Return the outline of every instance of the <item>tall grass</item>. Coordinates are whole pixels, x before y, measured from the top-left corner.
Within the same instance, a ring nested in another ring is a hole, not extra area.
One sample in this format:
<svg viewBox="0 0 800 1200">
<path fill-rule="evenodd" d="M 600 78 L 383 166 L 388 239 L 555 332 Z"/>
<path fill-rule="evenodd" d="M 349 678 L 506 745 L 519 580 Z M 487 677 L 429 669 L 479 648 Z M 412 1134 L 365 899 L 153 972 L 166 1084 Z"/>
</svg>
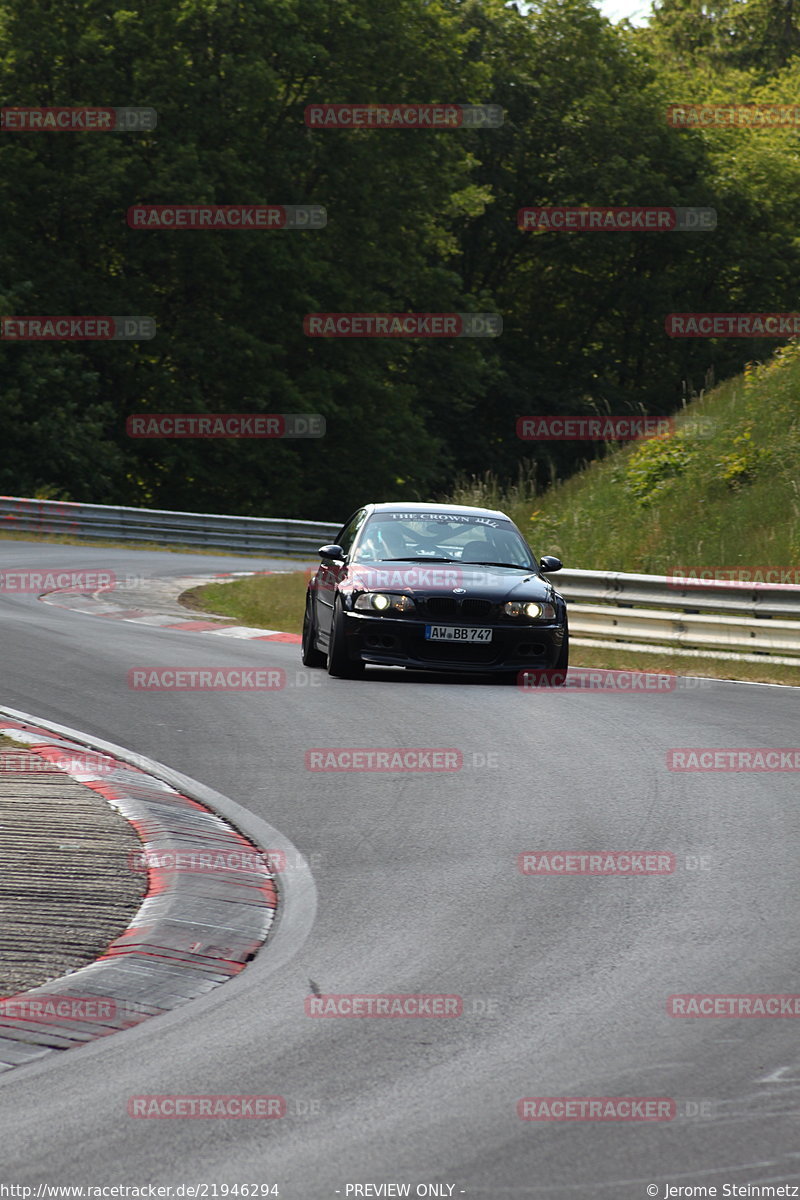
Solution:
<svg viewBox="0 0 800 1200">
<path fill-rule="evenodd" d="M 752 565 L 800 567 L 800 343 L 789 343 L 764 364 L 749 364 L 744 373 L 689 404 L 676 419 L 676 429 L 666 436 L 619 446 L 566 481 L 537 494 L 531 476 L 522 473 L 513 485 L 503 488 L 492 475 L 459 482 L 450 495 L 451 501 L 503 509 L 515 520 L 538 554 L 556 554 L 567 566 L 663 574 L 677 567 Z"/>
</svg>

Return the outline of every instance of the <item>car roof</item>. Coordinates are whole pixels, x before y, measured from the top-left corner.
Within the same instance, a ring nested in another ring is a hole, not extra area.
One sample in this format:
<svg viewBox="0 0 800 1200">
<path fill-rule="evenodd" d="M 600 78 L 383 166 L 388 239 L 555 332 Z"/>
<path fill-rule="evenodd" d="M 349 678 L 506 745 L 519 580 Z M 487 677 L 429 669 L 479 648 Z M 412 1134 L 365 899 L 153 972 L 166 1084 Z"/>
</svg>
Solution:
<svg viewBox="0 0 800 1200">
<path fill-rule="evenodd" d="M 408 501 L 370 504 L 366 506 L 375 514 L 394 512 L 403 512 L 427 514 L 451 513 L 455 515 L 471 515 L 505 520 L 510 522 L 510 518 L 502 511 L 463 505 Z"/>
</svg>

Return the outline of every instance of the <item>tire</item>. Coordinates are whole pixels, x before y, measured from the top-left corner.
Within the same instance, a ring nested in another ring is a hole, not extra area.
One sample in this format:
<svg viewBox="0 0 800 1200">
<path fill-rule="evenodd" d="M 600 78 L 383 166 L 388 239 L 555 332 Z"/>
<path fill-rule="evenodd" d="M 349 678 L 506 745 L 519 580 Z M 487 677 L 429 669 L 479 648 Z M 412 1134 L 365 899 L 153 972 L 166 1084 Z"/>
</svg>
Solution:
<svg viewBox="0 0 800 1200">
<path fill-rule="evenodd" d="M 365 668 L 364 664 L 361 660 L 353 661 L 348 657 L 344 625 L 344 614 L 340 604 L 337 600 L 334 609 L 327 658 L 327 668 L 329 675 L 341 678 L 354 679 L 363 676 Z"/>
<path fill-rule="evenodd" d="M 315 628 L 311 610 L 310 597 L 307 596 L 303 625 L 301 658 L 304 666 L 318 669 L 326 667 L 326 655 L 315 647 Z"/>
</svg>

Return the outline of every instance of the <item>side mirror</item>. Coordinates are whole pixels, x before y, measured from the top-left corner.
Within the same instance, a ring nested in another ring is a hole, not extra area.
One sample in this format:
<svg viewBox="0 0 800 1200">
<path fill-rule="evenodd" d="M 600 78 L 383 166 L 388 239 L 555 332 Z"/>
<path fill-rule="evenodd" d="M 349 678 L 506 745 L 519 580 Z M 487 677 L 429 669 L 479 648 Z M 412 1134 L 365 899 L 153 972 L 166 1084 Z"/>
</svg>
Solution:
<svg viewBox="0 0 800 1200">
<path fill-rule="evenodd" d="M 321 558 L 337 561 L 344 561 L 345 557 L 345 553 L 342 547 L 336 544 L 329 544 L 319 548 L 318 552 Z"/>
<path fill-rule="evenodd" d="M 540 558 L 540 568 L 541 572 L 549 574 L 561 570 L 563 566 L 562 561 L 556 557 L 547 555 Z"/>
</svg>

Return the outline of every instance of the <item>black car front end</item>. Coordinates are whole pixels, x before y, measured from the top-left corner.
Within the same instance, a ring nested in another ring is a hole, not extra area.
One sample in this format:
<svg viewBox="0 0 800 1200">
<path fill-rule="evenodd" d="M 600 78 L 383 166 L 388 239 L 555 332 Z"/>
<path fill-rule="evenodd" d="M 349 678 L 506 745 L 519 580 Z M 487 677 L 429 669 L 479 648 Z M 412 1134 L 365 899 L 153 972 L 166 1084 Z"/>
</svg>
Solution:
<svg viewBox="0 0 800 1200">
<path fill-rule="evenodd" d="M 540 667 L 555 667 L 560 661 L 566 629 L 566 607 L 563 599 L 543 579 L 535 577 L 536 588 L 528 588 L 522 599 L 498 599 L 494 597 L 413 592 L 393 593 L 373 593 L 356 590 L 343 597 L 344 629 L 350 657 L 372 665 L 399 666 L 430 670 L 461 670 L 502 673 Z M 373 596 L 380 597 L 381 610 L 374 608 Z"/>
</svg>

